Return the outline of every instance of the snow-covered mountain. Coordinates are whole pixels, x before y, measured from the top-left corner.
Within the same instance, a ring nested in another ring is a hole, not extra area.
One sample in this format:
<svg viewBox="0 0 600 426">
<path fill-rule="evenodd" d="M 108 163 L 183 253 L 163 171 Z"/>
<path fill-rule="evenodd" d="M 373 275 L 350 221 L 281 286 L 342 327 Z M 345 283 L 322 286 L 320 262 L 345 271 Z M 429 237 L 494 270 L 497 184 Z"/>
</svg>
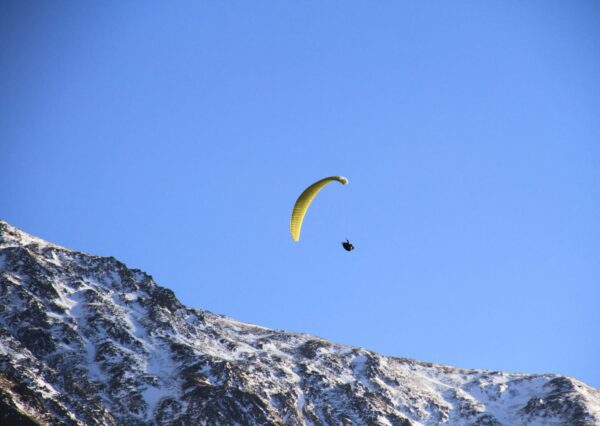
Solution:
<svg viewBox="0 0 600 426">
<path fill-rule="evenodd" d="M 157 285 L 149 274 L 128 267 L 111 257 L 100 257 L 69 250 L 41 240 L 0 221 L 0 425 L 62 424 L 83 425 L 136 425 L 159 424 L 192 425 L 307 425 L 600 425 L 600 392 L 574 379 L 557 375 L 534 375 L 461 369 L 402 358 L 385 357 L 361 348 L 337 344 L 313 336 L 260 327 L 182 305 L 171 291 Z"/>
</svg>

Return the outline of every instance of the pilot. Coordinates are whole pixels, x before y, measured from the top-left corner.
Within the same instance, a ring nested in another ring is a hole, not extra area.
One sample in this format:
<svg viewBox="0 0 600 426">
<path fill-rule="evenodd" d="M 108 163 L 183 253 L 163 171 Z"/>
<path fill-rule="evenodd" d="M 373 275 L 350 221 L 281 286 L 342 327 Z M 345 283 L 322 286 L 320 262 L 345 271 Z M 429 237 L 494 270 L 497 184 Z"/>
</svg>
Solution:
<svg viewBox="0 0 600 426">
<path fill-rule="evenodd" d="M 350 243 L 348 239 L 345 240 L 347 241 L 342 242 L 342 244 L 343 248 L 347 251 L 351 251 L 355 249 L 354 248 L 353 244 Z"/>
</svg>

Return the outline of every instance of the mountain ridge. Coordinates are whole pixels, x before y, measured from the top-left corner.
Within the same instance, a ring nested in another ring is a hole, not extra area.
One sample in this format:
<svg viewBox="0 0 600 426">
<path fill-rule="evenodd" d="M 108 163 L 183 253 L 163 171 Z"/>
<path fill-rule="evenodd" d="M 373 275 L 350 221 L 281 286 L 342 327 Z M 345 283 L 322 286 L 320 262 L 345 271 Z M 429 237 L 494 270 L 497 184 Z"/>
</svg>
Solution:
<svg viewBox="0 0 600 426">
<path fill-rule="evenodd" d="M 93 256 L 48 243 L 0 220 L 0 296 L 4 302 L 0 307 L 0 420 L 14 424 L 178 424 L 291 424 L 472 425 L 600 425 L 600 392 L 575 379 L 553 374 L 520 374 L 458 368 L 397 357 L 382 356 L 366 349 L 335 343 L 311 335 L 270 329 L 184 306 L 170 290 L 155 283 L 151 276 L 137 269 L 131 269 L 113 257 Z"/>
</svg>

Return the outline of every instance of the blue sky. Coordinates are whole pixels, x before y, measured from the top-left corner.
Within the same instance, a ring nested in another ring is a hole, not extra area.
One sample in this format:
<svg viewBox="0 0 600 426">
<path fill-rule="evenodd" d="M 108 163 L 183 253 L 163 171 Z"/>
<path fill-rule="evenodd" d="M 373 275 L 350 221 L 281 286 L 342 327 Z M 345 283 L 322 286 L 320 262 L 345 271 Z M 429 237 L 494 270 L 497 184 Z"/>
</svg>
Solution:
<svg viewBox="0 0 600 426">
<path fill-rule="evenodd" d="M 77 2 L 2 2 L 0 9 L 0 216 L 30 233 L 73 249 L 115 257 L 154 276 L 160 284 L 172 288 L 184 304 L 274 328 L 303 332 L 393 355 L 470 368 L 566 374 L 600 388 L 600 287 L 600 3 L 592 1 L 392 2 Z M 298 194 L 314 180 L 337 174 L 349 177 L 349 186 L 333 184 L 324 189 L 308 213 L 300 242 L 293 243 L 288 230 L 290 211 Z M 347 254 L 339 244 L 346 236 L 358 247 Z"/>
</svg>

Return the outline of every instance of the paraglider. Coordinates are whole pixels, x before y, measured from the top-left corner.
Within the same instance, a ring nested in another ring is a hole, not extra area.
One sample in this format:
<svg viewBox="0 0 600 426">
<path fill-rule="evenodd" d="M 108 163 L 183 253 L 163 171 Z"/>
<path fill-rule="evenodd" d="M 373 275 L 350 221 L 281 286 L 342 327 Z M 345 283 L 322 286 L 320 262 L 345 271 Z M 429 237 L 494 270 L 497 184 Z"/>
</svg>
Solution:
<svg viewBox="0 0 600 426">
<path fill-rule="evenodd" d="M 354 250 L 354 245 L 350 243 L 348 239 L 345 240 L 347 241 L 342 242 L 342 244 L 343 248 L 347 251 L 351 251 Z"/>
<path fill-rule="evenodd" d="M 299 241 L 303 221 L 309 207 L 316 196 L 325 186 L 332 182 L 336 181 L 344 185 L 348 184 L 348 179 L 342 176 L 332 176 L 320 180 L 314 183 L 304 190 L 295 203 L 290 220 L 290 232 L 294 241 Z M 354 250 L 354 246 L 347 240 L 341 245 L 348 251 Z"/>
</svg>

